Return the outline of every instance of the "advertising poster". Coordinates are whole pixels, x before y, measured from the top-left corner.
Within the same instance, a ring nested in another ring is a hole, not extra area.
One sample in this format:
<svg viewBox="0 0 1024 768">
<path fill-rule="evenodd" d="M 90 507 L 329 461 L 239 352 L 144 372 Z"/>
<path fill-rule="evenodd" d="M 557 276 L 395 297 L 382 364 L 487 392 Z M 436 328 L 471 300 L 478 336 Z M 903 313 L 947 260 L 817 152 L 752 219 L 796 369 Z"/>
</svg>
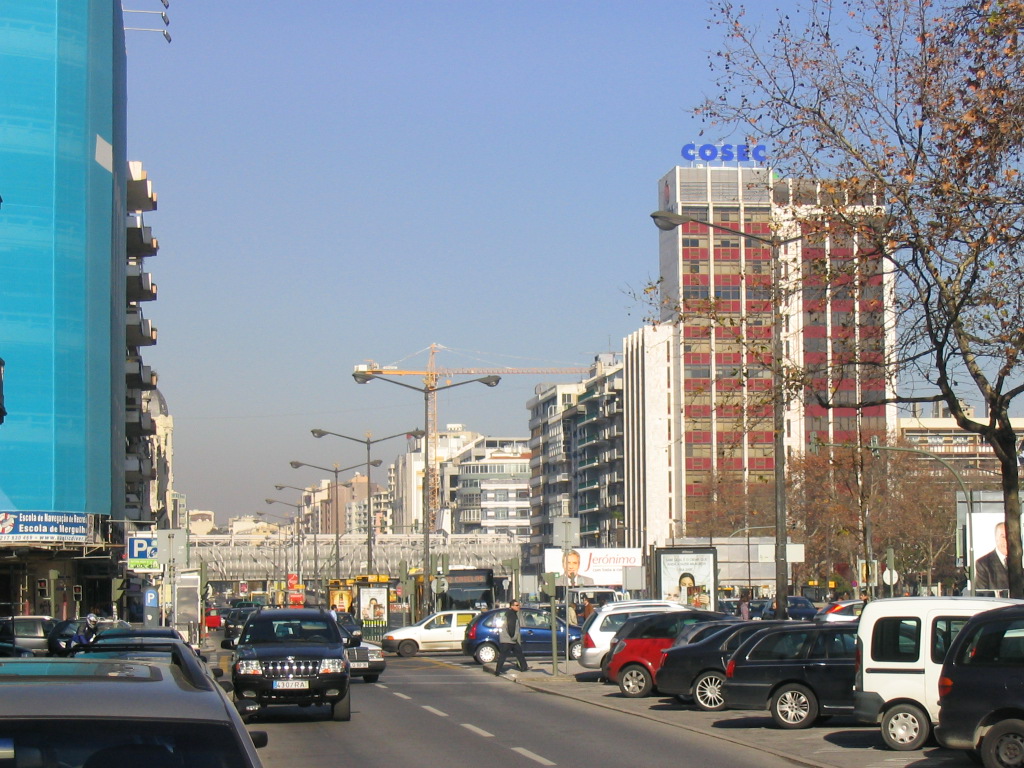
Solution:
<svg viewBox="0 0 1024 768">
<path fill-rule="evenodd" d="M 1009 593 L 1007 558 L 1008 548 L 1006 536 L 1004 512 L 975 512 L 971 517 L 971 538 L 974 559 L 971 570 L 973 595 L 1007 597 Z"/>
<path fill-rule="evenodd" d="M 388 587 L 367 587 L 363 586 L 359 589 L 360 617 L 364 622 L 371 621 L 382 621 L 387 619 L 388 601 Z"/>
<path fill-rule="evenodd" d="M 672 600 L 694 607 L 714 609 L 714 597 L 717 593 L 717 569 L 715 548 L 703 548 L 673 548 L 656 550 L 657 584 L 658 598 Z"/>
<path fill-rule="evenodd" d="M 623 583 L 623 567 L 638 567 L 642 565 L 641 548 L 578 548 L 565 551 L 555 548 L 545 549 L 544 566 L 545 572 L 559 573 L 556 584 L 561 587 L 597 586 L 619 588 Z"/>
</svg>

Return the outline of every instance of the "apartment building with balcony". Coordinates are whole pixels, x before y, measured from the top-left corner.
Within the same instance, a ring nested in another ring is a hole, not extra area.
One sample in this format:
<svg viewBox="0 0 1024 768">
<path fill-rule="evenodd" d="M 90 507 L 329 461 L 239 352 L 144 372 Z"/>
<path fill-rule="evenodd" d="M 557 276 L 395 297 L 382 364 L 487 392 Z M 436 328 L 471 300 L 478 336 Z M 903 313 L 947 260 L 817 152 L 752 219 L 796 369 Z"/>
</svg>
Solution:
<svg viewBox="0 0 1024 768">
<path fill-rule="evenodd" d="M 508 534 L 515 537 L 530 535 L 530 459 L 529 440 L 524 437 L 480 437 L 455 456 L 445 465 L 442 477 L 451 516 L 451 531 L 457 534 Z"/>
</svg>

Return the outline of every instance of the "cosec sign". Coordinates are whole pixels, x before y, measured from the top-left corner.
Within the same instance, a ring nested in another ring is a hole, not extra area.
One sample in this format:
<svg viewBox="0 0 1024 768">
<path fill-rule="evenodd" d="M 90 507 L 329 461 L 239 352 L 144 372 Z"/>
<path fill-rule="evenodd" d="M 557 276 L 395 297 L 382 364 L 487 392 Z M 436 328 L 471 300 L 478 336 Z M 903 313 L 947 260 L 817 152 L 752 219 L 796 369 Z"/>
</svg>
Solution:
<svg viewBox="0 0 1024 768">
<path fill-rule="evenodd" d="M 717 145 L 713 144 L 706 144 L 698 145 L 694 143 L 690 143 L 683 146 L 681 154 L 684 159 L 692 161 L 697 160 L 712 161 L 716 160 L 727 161 L 750 161 L 767 162 L 766 148 L 764 145 L 728 144 Z"/>
</svg>

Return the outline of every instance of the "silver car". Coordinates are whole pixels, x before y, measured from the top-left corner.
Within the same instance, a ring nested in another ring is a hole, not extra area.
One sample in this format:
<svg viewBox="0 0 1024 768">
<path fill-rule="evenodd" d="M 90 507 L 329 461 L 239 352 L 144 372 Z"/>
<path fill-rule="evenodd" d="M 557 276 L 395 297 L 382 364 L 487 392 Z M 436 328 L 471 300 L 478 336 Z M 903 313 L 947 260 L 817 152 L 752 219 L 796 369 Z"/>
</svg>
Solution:
<svg viewBox="0 0 1024 768">
<path fill-rule="evenodd" d="M 858 621 L 864 606 L 864 600 L 855 600 L 834 601 L 821 608 L 812 619 L 816 622 L 839 622 Z"/>
</svg>

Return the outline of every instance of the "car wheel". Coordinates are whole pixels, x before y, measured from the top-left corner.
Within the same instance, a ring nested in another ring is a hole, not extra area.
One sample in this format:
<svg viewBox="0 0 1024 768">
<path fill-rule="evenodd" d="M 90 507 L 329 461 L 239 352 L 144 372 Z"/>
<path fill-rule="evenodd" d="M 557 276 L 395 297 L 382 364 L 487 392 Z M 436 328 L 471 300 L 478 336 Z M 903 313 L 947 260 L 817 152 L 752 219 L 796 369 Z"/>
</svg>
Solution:
<svg viewBox="0 0 1024 768">
<path fill-rule="evenodd" d="M 476 661 L 480 664 L 485 664 L 494 662 L 496 660 L 498 653 L 497 647 L 491 643 L 484 643 L 479 646 L 474 655 Z"/>
<path fill-rule="evenodd" d="M 379 680 L 380 674 L 373 674 L 371 675 L 364 675 L 363 680 L 367 683 L 375 683 Z"/>
<path fill-rule="evenodd" d="M 650 692 L 653 686 L 652 678 L 647 669 L 639 665 L 632 664 L 619 671 L 619 687 L 623 695 L 629 698 L 637 698 L 646 697 Z"/>
<path fill-rule="evenodd" d="M 693 699 L 695 704 L 704 711 L 719 711 L 725 708 L 723 692 L 724 676 L 721 672 L 705 672 L 698 677 L 693 686 Z"/>
<path fill-rule="evenodd" d="M 577 661 L 581 658 L 582 654 L 582 643 L 578 642 L 574 642 L 570 644 L 569 653 L 569 657 L 573 660 Z"/>
<path fill-rule="evenodd" d="M 815 696 L 807 687 L 797 684 L 786 684 L 778 689 L 771 700 L 771 713 L 774 721 L 780 728 L 787 729 L 807 728 L 814 722 L 818 714 L 818 704 Z"/>
<path fill-rule="evenodd" d="M 404 640 L 399 645 L 397 651 L 399 656 L 406 657 L 415 656 L 418 651 L 418 646 L 416 642 L 412 640 Z"/>
<path fill-rule="evenodd" d="M 1009 719 L 998 723 L 989 730 L 982 740 L 980 751 L 983 765 L 987 768 L 1005 768 L 1009 766 L 1021 766 L 1024 762 L 1024 720 L 1014 719 Z"/>
<path fill-rule="evenodd" d="M 351 702 L 350 691 L 345 694 L 344 698 L 337 701 L 331 706 L 331 719 L 334 721 L 351 721 Z"/>
<path fill-rule="evenodd" d="M 886 746 L 896 751 L 907 751 L 920 749 L 929 738 L 931 731 L 931 723 L 929 717 L 918 707 L 912 704 L 900 704 L 888 710 L 883 716 L 881 722 L 881 733 Z"/>
</svg>

